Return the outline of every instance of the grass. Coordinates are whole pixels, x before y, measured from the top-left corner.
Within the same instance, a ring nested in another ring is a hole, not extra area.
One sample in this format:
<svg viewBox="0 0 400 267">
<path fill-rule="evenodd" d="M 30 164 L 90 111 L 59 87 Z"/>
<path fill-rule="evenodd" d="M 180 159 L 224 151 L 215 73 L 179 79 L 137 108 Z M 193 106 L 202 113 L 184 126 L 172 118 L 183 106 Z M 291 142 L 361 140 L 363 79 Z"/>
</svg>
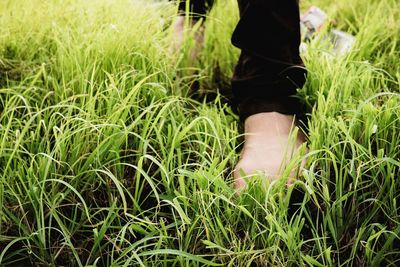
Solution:
<svg viewBox="0 0 400 267">
<path fill-rule="evenodd" d="M 238 158 L 237 152 L 241 144 L 237 118 L 219 95 L 210 103 L 200 103 L 185 97 L 192 83 L 199 80 L 201 90 L 225 90 L 239 52 L 230 43 L 230 35 L 238 19 L 235 0 L 219 1 L 207 19 L 205 42 L 200 59 L 194 66 L 189 64 L 190 37 L 181 52 L 173 54 L 168 48 L 172 40 L 171 25 L 177 9 L 166 1 L 128 0 L 69 1 L 5 0 L 0 2 L 0 204 L 0 264 L 14 266 L 199 266 L 398 266 L 400 253 L 400 212 L 397 201 L 400 190 L 400 6 L 397 0 L 345 1 L 303 0 L 302 10 L 316 4 L 328 12 L 331 26 L 355 34 L 357 41 L 351 53 L 343 57 L 333 57 L 322 40 L 316 39 L 302 56 L 309 72 L 307 83 L 298 95 L 310 108 L 310 119 L 307 124 L 309 152 L 304 156 L 307 163 L 294 187 L 286 188 L 283 180 L 266 184 L 261 178 L 252 180 L 249 190 L 238 196 L 231 187 L 232 169 Z M 293 162 L 304 159 L 298 155 Z"/>
</svg>

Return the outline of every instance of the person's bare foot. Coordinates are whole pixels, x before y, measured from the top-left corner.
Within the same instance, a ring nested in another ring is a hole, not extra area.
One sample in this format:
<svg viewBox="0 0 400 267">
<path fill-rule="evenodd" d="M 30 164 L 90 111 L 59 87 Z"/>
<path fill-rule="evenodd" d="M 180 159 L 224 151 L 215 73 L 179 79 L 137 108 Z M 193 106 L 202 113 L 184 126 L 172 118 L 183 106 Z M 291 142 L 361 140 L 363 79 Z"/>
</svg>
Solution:
<svg viewBox="0 0 400 267">
<path fill-rule="evenodd" d="M 284 169 L 291 158 L 292 154 L 305 142 L 305 137 L 299 130 L 297 136 L 291 137 L 292 131 L 295 127 L 294 122 L 294 116 L 281 114 L 276 112 L 268 112 L 266 113 L 259 113 L 248 117 L 245 121 L 245 140 L 240 159 L 235 168 L 234 173 L 234 184 L 235 188 L 240 190 L 246 187 L 245 178 L 258 174 L 264 175 L 267 179 L 272 180 L 277 179 L 281 176 Z"/>
<path fill-rule="evenodd" d="M 204 41 L 204 29 L 203 22 L 196 19 L 189 18 L 188 22 L 185 16 L 180 15 L 175 18 L 175 21 L 173 27 L 173 44 L 171 48 L 172 52 L 179 51 L 181 49 L 185 39 L 185 34 L 193 38 L 194 43 L 194 47 L 191 48 L 190 58 L 192 61 L 196 60 L 201 49 Z M 189 27 L 186 29 L 187 22 Z"/>
</svg>

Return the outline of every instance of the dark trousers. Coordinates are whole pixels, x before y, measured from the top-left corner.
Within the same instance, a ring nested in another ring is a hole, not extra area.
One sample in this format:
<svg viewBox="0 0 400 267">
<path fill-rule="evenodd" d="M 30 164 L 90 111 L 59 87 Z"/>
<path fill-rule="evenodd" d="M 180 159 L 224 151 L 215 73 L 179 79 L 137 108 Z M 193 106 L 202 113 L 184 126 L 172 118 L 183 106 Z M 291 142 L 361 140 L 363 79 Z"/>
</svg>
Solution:
<svg viewBox="0 0 400 267">
<path fill-rule="evenodd" d="M 300 102 L 296 95 L 296 90 L 304 85 L 306 72 L 299 54 L 300 37 L 299 14 L 298 0 L 238 0 L 240 19 L 232 37 L 232 44 L 241 49 L 241 53 L 232 78 L 232 88 L 234 108 L 239 114 L 242 120 L 256 113 L 276 111 L 280 113 L 302 115 L 302 110 Z M 214 0 L 179 0 L 179 9 L 184 12 L 187 1 L 194 18 L 204 17 Z"/>
</svg>

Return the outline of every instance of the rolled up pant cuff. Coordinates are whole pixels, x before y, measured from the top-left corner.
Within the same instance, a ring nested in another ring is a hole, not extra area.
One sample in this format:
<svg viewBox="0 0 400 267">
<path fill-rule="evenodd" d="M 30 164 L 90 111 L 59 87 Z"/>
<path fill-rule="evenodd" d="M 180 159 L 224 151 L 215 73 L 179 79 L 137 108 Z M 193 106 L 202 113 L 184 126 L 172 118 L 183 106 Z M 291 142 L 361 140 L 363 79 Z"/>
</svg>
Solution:
<svg viewBox="0 0 400 267">
<path fill-rule="evenodd" d="M 237 106 L 237 110 L 241 121 L 243 122 L 249 117 L 256 114 L 260 113 L 273 112 L 277 112 L 283 114 L 291 115 L 295 115 L 298 117 L 302 116 L 304 112 L 303 112 L 301 104 L 299 98 L 295 96 L 291 96 L 281 97 L 280 96 L 274 97 L 250 97 L 244 100 Z"/>
<path fill-rule="evenodd" d="M 178 14 L 181 15 L 188 15 L 192 18 L 197 20 L 201 18 L 205 18 L 208 12 L 211 8 L 213 4 L 214 0 L 178 0 Z M 186 13 L 187 7 L 188 4 L 189 6 L 189 14 Z"/>
</svg>

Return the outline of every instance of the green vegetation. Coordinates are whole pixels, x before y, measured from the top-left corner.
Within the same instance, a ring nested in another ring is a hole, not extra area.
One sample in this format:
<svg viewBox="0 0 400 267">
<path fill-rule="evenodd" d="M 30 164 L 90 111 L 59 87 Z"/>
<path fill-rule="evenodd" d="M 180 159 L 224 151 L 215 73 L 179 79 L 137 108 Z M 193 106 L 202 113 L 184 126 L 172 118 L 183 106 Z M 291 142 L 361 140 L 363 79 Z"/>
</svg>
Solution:
<svg viewBox="0 0 400 267">
<path fill-rule="evenodd" d="M 170 53 L 171 25 L 176 9 L 170 2 L 143 0 L 94 1 L 74 0 L 1 0 L 0 8 L 0 265 L 17 266 L 156 266 L 399 266 L 400 256 L 400 211 L 399 207 L 400 181 L 400 6 L 399 0 L 302 1 L 303 10 L 314 4 L 326 10 L 332 20 L 331 26 L 356 34 L 357 42 L 349 56 L 333 57 L 322 40 L 314 41 L 303 56 L 310 77 L 299 95 L 309 105 L 312 116 L 308 124 L 308 154 L 293 158 L 294 164 L 305 158 L 307 162 L 301 176 L 294 186 L 287 188 L 285 179 L 269 184 L 256 180 L 247 192 L 237 196 L 231 186 L 231 171 L 237 160 L 241 140 L 237 124 L 238 120 L 219 96 L 210 103 L 199 103 L 185 96 L 196 80 L 203 90 L 223 89 L 229 81 L 239 51 L 230 45 L 230 35 L 238 18 L 235 0 L 220 0 L 206 22 L 206 38 L 200 61 L 191 67 L 187 55 L 191 44 L 189 37 L 182 52 Z"/>
</svg>

